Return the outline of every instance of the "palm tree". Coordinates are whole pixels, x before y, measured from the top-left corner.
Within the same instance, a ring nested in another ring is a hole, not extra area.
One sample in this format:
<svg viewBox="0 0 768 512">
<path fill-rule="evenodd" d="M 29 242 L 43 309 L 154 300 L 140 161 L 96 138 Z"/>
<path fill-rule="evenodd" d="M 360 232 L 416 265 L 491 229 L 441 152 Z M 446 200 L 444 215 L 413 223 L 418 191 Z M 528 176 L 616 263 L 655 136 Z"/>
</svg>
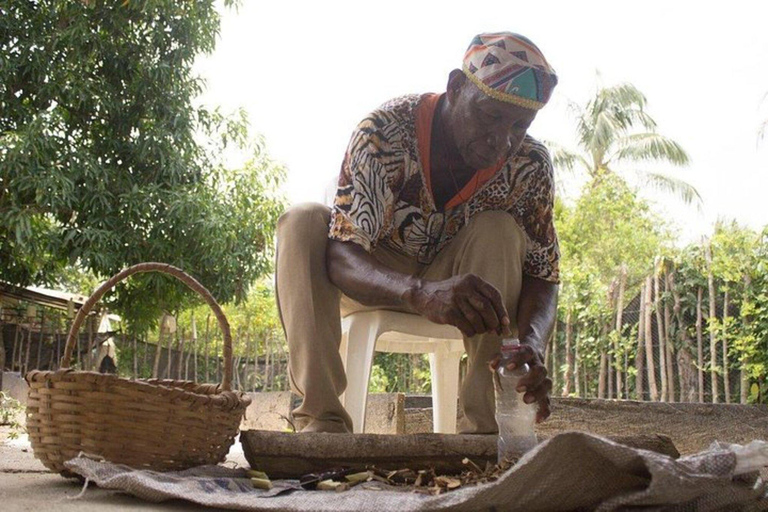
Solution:
<svg viewBox="0 0 768 512">
<path fill-rule="evenodd" d="M 585 172 L 593 183 L 606 174 L 616 174 L 626 179 L 626 173 L 634 171 L 641 184 L 675 194 L 688 204 L 695 202 L 700 205 L 701 199 L 696 189 L 689 183 L 664 173 L 638 169 L 629 169 L 622 165 L 627 162 L 664 162 L 679 166 L 688 165 L 689 157 L 677 142 L 656 133 L 656 122 L 645 110 L 647 99 L 634 85 L 622 84 L 616 86 L 598 89 L 585 108 L 573 103 L 569 106 L 576 116 L 578 141 L 581 152 L 572 151 L 557 144 L 549 143 L 555 167 L 572 171 L 580 169 Z"/>
</svg>

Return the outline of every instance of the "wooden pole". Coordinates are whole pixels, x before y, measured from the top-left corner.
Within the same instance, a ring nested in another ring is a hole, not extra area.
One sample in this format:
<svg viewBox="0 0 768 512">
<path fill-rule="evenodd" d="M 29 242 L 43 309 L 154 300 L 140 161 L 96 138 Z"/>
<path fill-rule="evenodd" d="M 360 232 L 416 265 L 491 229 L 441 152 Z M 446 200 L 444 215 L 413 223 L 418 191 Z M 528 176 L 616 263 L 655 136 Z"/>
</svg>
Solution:
<svg viewBox="0 0 768 512">
<path fill-rule="evenodd" d="M 637 347 L 635 359 L 636 376 L 635 379 L 635 395 L 637 401 L 644 401 L 644 373 L 645 367 L 644 362 L 645 318 L 645 298 L 646 290 L 644 282 L 640 289 L 638 319 L 638 332 Z"/>
<path fill-rule="evenodd" d="M 32 323 L 30 323 L 30 327 L 27 332 L 27 338 L 26 351 L 24 363 L 24 369 L 21 375 L 25 375 L 29 371 L 30 365 L 30 356 L 32 348 Z"/>
<path fill-rule="evenodd" d="M 177 380 L 186 380 L 186 377 L 182 370 L 184 369 L 184 361 L 185 339 L 185 329 L 177 329 L 177 336 L 179 339 L 178 343 L 177 372 Z M 180 335 L 178 334 L 180 330 Z"/>
<path fill-rule="evenodd" d="M 553 384 L 552 392 L 553 396 L 557 391 L 559 382 L 559 374 L 558 361 L 557 354 L 558 356 L 557 345 L 557 338 L 558 322 L 555 318 L 552 335 L 552 351 L 551 360 L 552 368 L 551 377 Z"/>
<path fill-rule="evenodd" d="M 210 323 L 211 315 L 209 312 L 206 319 L 205 337 L 204 340 L 204 348 L 205 362 L 204 366 L 205 374 L 203 382 L 209 382 L 210 377 L 209 368 L 209 345 Z"/>
<path fill-rule="evenodd" d="M 133 362 L 133 370 L 132 374 L 134 380 L 138 378 L 138 346 L 136 336 L 132 336 L 133 359 L 132 364 Z M 124 327 L 122 331 L 123 344 L 125 344 L 126 333 Z"/>
<path fill-rule="evenodd" d="M 20 320 L 17 318 L 15 326 L 14 339 L 13 350 L 11 354 L 11 363 L 10 368 L 12 372 L 17 368 L 16 361 L 18 357 L 18 353 L 20 349 L 20 331 L 18 321 Z M 20 365 L 18 367 L 20 370 Z"/>
<path fill-rule="evenodd" d="M 5 368 L 6 358 L 6 353 L 4 341 L 4 331 L 5 323 L 1 316 L 0 318 L 0 390 L 4 389 L 3 388 L 3 376 Z M 3 310 L 0 308 L 0 312 Z"/>
<path fill-rule="evenodd" d="M 724 298 L 722 320 L 722 358 L 724 390 L 725 403 L 729 404 L 731 403 L 729 370 L 728 353 L 728 340 L 727 336 L 729 316 L 728 312 L 729 304 L 729 290 L 726 286 L 724 293 Z"/>
<path fill-rule="evenodd" d="M 606 384 L 607 364 L 607 355 L 605 350 L 601 350 L 600 361 L 600 365 L 598 387 L 598 399 L 604 399 L 605 397 Z"/>
<path fill-rule="evenodd" d="M 711 399 L 712 403 L 719 403 L 719 388 L 717 372 L 717 345 L 715 324 L 716 322 L 716 292 L 712 267 L 711 242 L 705 243 L 705 256 L 708 272 L 709 308 L 708 329 L 710 337 L 710 354 L 711 376 Z"/>
<path fill-rule="evenodd" d="M 580 343 L 581 332 L 578 329 L 574 341 L 574 391 L 577 397 L 583 396 L 581 393 L 581 384 L 580 357 L 579 353 Z"/>
<path fill-rule="evenodd" d="M 675 402 L 675 387 L 674 372 L 673 349 L 673 343 L 671 337 L 671 311 L 669 301 L 666 297 L 663 301 L 664 319 L 664 337 L 665 355 L 667 367 L 668 389 L 668 402 Z M 664 282 L 664 290 L 666 296 L 670 291 L 669 279 L 670 274 L 666 271 Z"/>
<path fill-rule="evenodd" d="M 56 332 L 56 356 L 51 367 L 52 370 L 58 369 L 61 358 L 61 335 L 59 326 L 57 323 Z"/>
<path fill-rule="evenodd" d="M 154 361 L 153 367 L 152 378 L 157 379 L 159 376 L 159 369 L 160 359 L 162 348 L 163 337 L 165 329 L 165 323 L 161 318 L 158 335 L 158 339 L 155 352 Z"/>
<path fill-rule="evenodd" d="M 668 384 L 666 358 L 666 341 L 664 337 L 664 328 L 661 311 L 661 294 L 659 274 L 659 258 L 657 258 L 654 267 L 654 307 L 657 325 L 659 364 L 661 375 L 661 401 L 664 402 L 668 401 Z"/>
<path fill-rule="evenodd" d="M 703 293 L 703 288 L 698 286 L 697 293 L 697 312 L 696 325 L 697 347 L 697 361 L 698 383 L 698 397 L 699 403 L 704 403 L 704 368 L 703 345 L 703 315 L 702 311 Z"/>
<path fill-rule="evenodd" d="M 191 314 L 192 346 L 192 352 L 194 356 L 193 367 L 193 380 L 196 384 L 198 381 L 198 339 L 196 322 L 194 312 L 193 310 Z"/>
<path fill-rule="evenodd" d="M 646 298 L 644 310 L 645 316 L 645 344 L 646 366 L 648 378 L 649 392 L 650 401 L 658 401 L 659 397 L 655 373 L 655 365 L 653 353 L 652 326 L 652 301 L 653 279 L 650 275 L 646 281 Z"/>
<path fill-rule="evenodd" d="M 618 294 L 616 308 L 616 322 L 615 326 L 616 334 L 614 345 L 614 352 L 617 363 L 616 366 L 616 398 L 621 399 L 623 394 L 622 385 L 622 372 L 620 368 L 620 364 L 622 359 L 621 355 L 625 349 L 622 341 L 623 310 L 624 306 L 624 297 L 627 275 L 627 267 L 623 262 L 620 269 L 618 284 Z"/>
<path fill-rule="evenodd" d="M 564 385 L 562 395 L 564 397 L 568 397 L 571 392 L 571 384 L 573 372 L 573 366 L 572 339 L 573 335 L 572 314 L 569 309 L 566 316 L 565 348 L 566 356 L 566 368 L 564 378 Z"/>
<path fill-rule="evenodd" d="M 40 331 L 38 343 L 36 359 L 35 364 L 35 369 L 41 370 L 42 368 L 41 362 L 42 358 L 42 348 L 44 340 L 45 313 L 45 312 L 44 307 L 41 311 L 41 316 Z"/>
</svg>

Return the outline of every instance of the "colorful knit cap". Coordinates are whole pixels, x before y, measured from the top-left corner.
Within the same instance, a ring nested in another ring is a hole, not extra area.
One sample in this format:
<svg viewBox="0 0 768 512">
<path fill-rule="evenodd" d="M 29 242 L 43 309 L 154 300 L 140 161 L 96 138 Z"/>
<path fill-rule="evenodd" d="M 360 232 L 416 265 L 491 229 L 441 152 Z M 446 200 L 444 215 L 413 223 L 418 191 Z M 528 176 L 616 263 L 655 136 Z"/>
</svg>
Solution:
<svg viewBox="0 0 768 512">
<path fill-rule="evenodd" d="M 543 108 L 549 99 L 557 82 L 557 76 L 540 51 L 530 40 L 523 36 L 508 32 L 479 34 L 474 38 L 468 48 L 464 58 L 463 70 L 467 77 L 485 93 L 498 100 L 514 104 L 526 108 L 536 110 Z"/>
</svg>

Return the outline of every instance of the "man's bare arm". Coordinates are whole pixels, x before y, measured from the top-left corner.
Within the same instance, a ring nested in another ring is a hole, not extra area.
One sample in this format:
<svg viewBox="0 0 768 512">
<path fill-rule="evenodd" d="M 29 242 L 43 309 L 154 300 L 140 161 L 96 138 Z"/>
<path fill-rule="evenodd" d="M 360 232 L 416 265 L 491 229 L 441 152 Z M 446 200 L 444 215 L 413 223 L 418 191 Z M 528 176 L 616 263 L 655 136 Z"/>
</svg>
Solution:
<svg viewBox="0 0 768 512">
<path fill-rule="evenodd" d="M 493 331 L 509 336 L 509 318 L 498 289 L 473 274 L 458 275 L 442 281 L 428 281 L 395 271 L 381 263 L 355 243 L 329 240 L 327 251 L 327 268 L 330 281 L 349 297 L 367 306 L 381 306 L 400 307 L 423 316 L 436 323 L 455 325 L 467 336 Z"/>
<path fill-rule="evenodd" d="M 554 327 L 557 309 L 558 285 L 544 280 L 524 275 L 518 306 L 517 318 L 519 335 L 521 342 L 529 344 L 544 355 L 547 342 Z"/>
<path fill-rule="evenodd" d="M 332 283 L 349 297 L 367 306 L 404 307 L 414 312 L 405 297 L 411 289 L 418 286 L 418 279 L 400 272 L 395 271 L 382 264 L 360 246 L 351 242 L 341 242 L 329 239 L 326 254 L 328 276 Z"/>
</svg>

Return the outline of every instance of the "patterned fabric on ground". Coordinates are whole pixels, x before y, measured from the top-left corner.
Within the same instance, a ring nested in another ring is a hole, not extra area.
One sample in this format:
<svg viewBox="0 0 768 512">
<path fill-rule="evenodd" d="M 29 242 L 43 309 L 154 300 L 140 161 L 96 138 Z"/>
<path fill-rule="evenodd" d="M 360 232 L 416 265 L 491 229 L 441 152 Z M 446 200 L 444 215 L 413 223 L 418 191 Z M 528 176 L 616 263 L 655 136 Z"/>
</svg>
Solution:
<svg viewBox="0 0 768 512">
<path fill-rule="evenodd" d="M 768 496 L 765 485 L 755 474 L 744 477 L 733 477 L 738 458 L 733 451 L 715 446 L 700 454 L 675 460 L 667 456 L 618 444 L 590 434 L 571 432 L 552 437 L 530 452 L 496 482 L 461 489 L 436 496 L 430 496 L 387 489 L 374 491 L 357 487 L 345 492 L 294 490 L 297 482 L 280 480 L 270 492 L 253 489 L 241 470 L 211 466 L 175 473 L 158 473 L 82 458 L 71 460 L 65 464 L 72 471 L 107 489 L 121 490 L 152 502 L 181 499 L 212 507 L 243 510 L 286 511 L 347 511 L 352 512 L 396 510 L 400 512 L 419 511 L 547 511 L 594 510 L 601 512 L 617 510 L 712 511 L 749 511 L 768 510 Z"/>
<path fill-rule="evenodd" d="M 559 282 L 559 249 L 553 221 L 554 181 L 551 161 L 546 146 L 527 135 L 517 154 L 511 155 L 496 173 L 478 188 L 469 200 L 444 211 L 437 211 L 420 156 L 416 131 L 416 119 L 420 103 L 431 95 L 410 95 L 390 101 L 364 119 L 354 132 L 343 162 L 331 219 L 329 237 L 336 240 L 354 242 L 370 252 L 381 243 L 426 265 L 430 264 L 438 253 L 449 242 L 471 217 L 483 211 L 500 210 L 511 214 L 527 235 L 527 250 L 524 271 L 526 275 L 554 282 Z"/>
<path fill-rule="evenodd" d="M 557 81 L 557 76 L 538 48 L 528 39 L 521 35 L 508 32 L 478 34 L 470 44 L 465 55 L 463 67 L 464 73 L 486 94 L 498 100 L 511 103 L 526 108 L 536 110 L 541 109 L 550 98 Z"/>
</svg>

